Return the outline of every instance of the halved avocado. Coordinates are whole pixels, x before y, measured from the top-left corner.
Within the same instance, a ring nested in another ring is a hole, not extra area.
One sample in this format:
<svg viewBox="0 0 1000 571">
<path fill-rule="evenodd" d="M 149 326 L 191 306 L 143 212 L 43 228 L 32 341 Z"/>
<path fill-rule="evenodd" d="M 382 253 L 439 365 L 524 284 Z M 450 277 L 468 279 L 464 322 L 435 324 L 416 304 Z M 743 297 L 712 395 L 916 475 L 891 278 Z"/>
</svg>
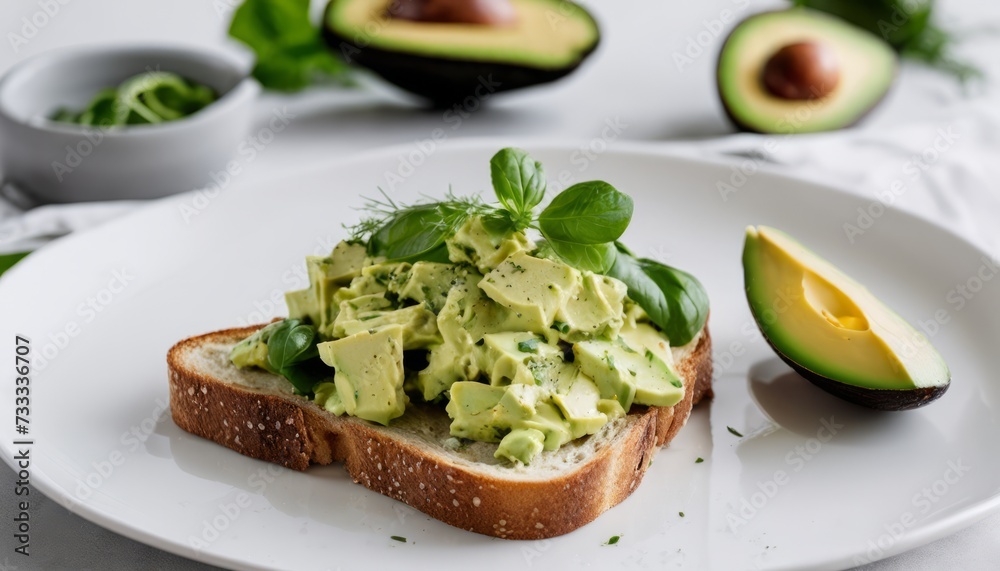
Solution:
<svg viewBox="0 0 1000 571">
<path fill-rule="evenodd" d="M 428 99 L 434 106 L 445 107 L 473 98 L 481 101 L 494 93 L 512 90 L 556 80 L 574 71 L 599 44 L 600 33 L 596 21 L 584 8 L 572 2 L 561 0 L 510 0 L 514 13 L 513 22 L 502 25 L 417 21 L 390 16 L 388 7 L 398 0 L 330 0 L 324 18 L 324 36 L 329 46 L 350 61 L 368 68 L 400 88 Z"/>
<path fill-rule="evenodd" d="M 761 332 L 778 355 L 804 377 L 826 391 L 852 402 L 880 410 L 905 410 L 922 406 L 941 396 L 950 385 L 950 372 L 943 358 L 924 336 L 857 282 L 783 232 L 766 226 L 748 228 L 743 256 L 746 292 L 750 307 Z"/>
<path fill-rule="evenodd" d="M 833 130 L 853 125 L 875 107 L 889 90 L 896 76 L 897 56 L 890 46 L 874 35 L 835 17 L 803 8 L 766 12 L 748 17 L 733 29 L 721 49 L 717 70 L 718 93 L 727 115 L 741 129 L 754 132 L 786 134 Z"/>
</svg>

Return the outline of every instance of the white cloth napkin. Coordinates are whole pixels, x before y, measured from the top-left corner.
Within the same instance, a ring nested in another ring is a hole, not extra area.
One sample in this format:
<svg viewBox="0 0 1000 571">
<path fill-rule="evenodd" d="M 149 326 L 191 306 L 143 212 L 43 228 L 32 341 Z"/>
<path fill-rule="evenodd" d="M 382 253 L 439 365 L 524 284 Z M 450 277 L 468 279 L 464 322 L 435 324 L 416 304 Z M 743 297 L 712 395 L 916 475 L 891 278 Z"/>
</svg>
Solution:
<svg viewBox="0 0 1000 571">
<path fill-rule="evenodd" d="M 795 136 L 741 134 L 708 141 L 665 143 L 665 147 L 684 155 L 695 157 L 738 159 L 748 169 L 764 164 L 790 175 L 845 189 L 900 208 L 943 225 L 994 254 L 1000 251 L 1000 110 L 981 104 L 971 105 L 964 116 L 949 123 L 920 123 L 888 129 L 847 130 L 835 133 Z M 72 232 L 94 227 L 131 211 L 143 203 L 137 202 L 86 203 L 25 208 L 26 198 L 8 190 L 5 196 L 0 196 L 0 254 L 34 250 L 49 241 Z"/>
</svg>

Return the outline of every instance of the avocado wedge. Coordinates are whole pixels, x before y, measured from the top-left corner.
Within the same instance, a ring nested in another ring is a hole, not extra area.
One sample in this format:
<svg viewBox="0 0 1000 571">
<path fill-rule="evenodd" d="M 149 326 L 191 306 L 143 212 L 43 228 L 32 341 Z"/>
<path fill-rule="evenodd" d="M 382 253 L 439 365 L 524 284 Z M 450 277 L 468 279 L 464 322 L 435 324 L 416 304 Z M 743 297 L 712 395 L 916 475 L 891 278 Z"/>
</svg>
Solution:
<svg viewBox="0 0 1000 571">
<path fill-rule="evenodd" d="M 745 284 L 749 305 L 762 334 L 778 355 L 798 373 L 824 390 L 853 403 L 880 410 L 905 410 L 923 406 L 943 395 L 950 385 L 950 372 L 942 357 L 924 336 L 857 282 L 783 232 L 766 226 L 748 228 L 743 256 Z"/>
<path fill-rule="evenodd" d="M 718 59 L 717 74 L 718 93 L 725 111 L 733 123 L 741 129 L 754 132 L 784 134 L 818 132 L 838 129 L 854 125 L 879 103 L 893 84 L 897 71 L 897 56 L 891 47 L 875 35 L 835 17 L 804 8 L 767 12 L 750 16 L 734 28 L 723 45 Z"/>
<path fill-rule="evenodd" d="M 468 101 L 483 101 L 493 94 L 558 80 L 574 71 L 598 46 L 600 34 L 596 21 L 584 8 L 572 2 L 561 0 L 507 0 L 514 15 L 494 25 L 468 21 L 431 21 L 403 18 L 389 13 L 399 0 L 330 0 L 323 21 L 324 37 L 330 47 L 349 61 L 368 68 L 391 83 L 425 99 L 437 107 L 447 107 Z"/>
</svg>

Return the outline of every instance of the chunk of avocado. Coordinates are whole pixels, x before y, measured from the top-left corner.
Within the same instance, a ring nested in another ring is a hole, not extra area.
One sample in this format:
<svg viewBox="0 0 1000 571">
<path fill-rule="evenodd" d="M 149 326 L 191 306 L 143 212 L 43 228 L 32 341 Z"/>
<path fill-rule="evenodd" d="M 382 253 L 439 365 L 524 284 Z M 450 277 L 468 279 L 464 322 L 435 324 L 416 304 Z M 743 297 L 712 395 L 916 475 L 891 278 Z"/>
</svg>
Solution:
<svg viewBox="0 0 1000 571">
<path fill-rule="evenodd" d="M 396 279 L 389 282 L 388 291 L 397 294 L 401 300 L 411 300 L 417 302 L 423 302 L 430 311 L 437 313 L 443 308 L 450 290 L 457 285 L 464 282 L 468 275 L 468 269 L 463 267 L 452 264 L 418 261 L 410 267 Z"/>
<path fill-rule="evenodd" d="M 423 22 L 391 17 L 389 7 L 398 0 L 330 0 L 323 19 L 324 37 L 332 50 L 373 71 L 398 87 L 422 97 L 440 108 L 463 103 L 466 98 L 482 101 L 493 94 L 557 80 L 575 70 L 598 45 L 600 35 L 596 20 L 582 7 L 566 0 L 510 0 L 515 15 L 509 24 L 487 25 L 477 23 Z"/>
<path fill-rule="evenodd" d="M 318 344 L 319 354 L 324 363 L 335 368 L 334 384 L 347 414 L 385 425 L 403 414 L 408 400 L 403 390 L 404 373 L 403 366 L 403 328 L 398 325 L 388 325 L 375 332 L 363 331 L 345 338 Z"/>
<path fill-rule="evenodd" d="M 580 271 L 562 262 L 533 257 L 525 252 L 518 252 L 507 258 L 479 282 L 479 286 L 487 296 L 513 313 L 511 325 L 518 329 L 546 334 L 558 313 L 582 279 Z"/>
<path fill-rule="evenodd" d="M 541 431 L 530 428 L 511 430 L 501 441 L 494 455 L 495 459 L 505 458 L 513 462 L 528 464 L 544 449 L 545 436 Z"/>
<path fill-rule="evenodd" d="M 426 308 L 423 303 L 396 309 L 389 309 L 390 304 L 383 294 L 373 294 L 341 302 L 341 309 L 333 326 L 334 337 L 346 337 L 362 331 L 379 329 L 388 325 L 398 325 L 402 327 L 403 335 L 403 350 L 409 350 L 429 347 L 442 342 L 437 327 L 437 316 Z"/>
<path fill-rule="evenodd" d="M 268 354 L 268 347 L 267 343 L 272 333 L 283 322 L 277 321 L 258 330 L 242 341 L 238 343 L 231 349 L 229 357 L 232 363 L 239 368 L 252 367 L 257 367 L 268 371 L 277 374 L 270 365 Z"/>
<path fill-rule="evenodd" d="M 633 403 L 654 406 L 672 406 L 681 400 L 684 394 L 683 384 L 673 369 L 652 351 L 641 345 L 631 346 L 622 336 L 613 341 L 597 340 L 579 342 L 574 345 L 574 354 L 582 372 L 595 380 L 603 399 L 617 399 L 626 411 Z"/>
<path fill-rule="evenodd" d="M 307 289 L 288 292 L 285 297 L 291 319 L 307 319 L 322 331 L 331 327 L 339 308 L 339 300 L 334 299 L 335 294 L 344 287 L 349 285 L 354 278 L 361 274 L 367 255 L 364 245 L 342 241 L 336 245 L 329 256 L 310 256 L 306 258 L 307 269 L 310 285 Z"/>
<path fill-rule="evenodd" d="M 566 364 L 560 367 L 553 389 L 552 400 L 569 423 L 573 438 L 596 433 L 602 426 L 608 422 L 608 416 L 597 408 L 601 399 L 600 391 L 594 381 L 580 371 L 579 367 L 574 364 Z"/>
<path fill-rule="evenodd" d="M 743 256 L 745 284 L 749 305 L 763 335 L 778 355 L 804 377 L 831 393 L 861 405 L 884 410 L 901 410 L 919 407 L 941 396 L 950 384 L 950 372 L 943 358 L 924 336 L 857 282 L 783 232 L 766 226 L 748 227 Z"/>
<path fill-rule="evenodd" d="M 516 384 L 500 387 L 472 381 L 455 382 L 451 387 L 450 400 L 445 410 L 453 420 L 451 426 L 451 435 L 488 442 L 498 442 L 513 429 L 536 429 L 544 435 L 543 446 L 545 450 L 554 450 L 572 439 L 569 425 L 549 399 L 547 391 L 535 385 Z"/>
<path fill-rule="evenodd" d="M 510 431 L 510 423 L 506 418 L 497 418 L 495 408 L 506 393 L 505 387 L 497 387 L 473 381 L 455 382 L 450 388 L 450 399 L 446 407 L 446 411 L 452 420 L 450 431 L 453 436 L 466 438 L 486 442 L 498 442 Z"/>
<path fill-rule="evenodd" d="M 545 342 L 532 333 L 524 332 L 507 332 L 483 335 L 482 345 L 477 348 L 479 368 L 489 375 L 491 384 L 501 386 L 511 384 L 542 384 L 549 375 L 549 371 L 562 362 L 562 350 Z"/>
<path fill-rule="evenodd" d="M 558 328 L 561 338 L 570 341 L 575 341 L 597 336 L 616 336 L 623 323 L 623 303 L 628 287 L 619 280 L 585 271 L 581 279 L 554 318 L 563 325 Z"/>
<path fill-rule="evenodd" d="M 804 8 L 794 8 L 789 10 L 766 12 L 750 16 L 734 28 L 721 49 L 717 69 L 718 93 L 727 115 L 739 128 L 753 132 L 786 134 L 825 131 L 843 128 L 854 124 L 874 108 L 888 91 L 896 76 L 897 56 L 890 46 L 875 35 L 835 17 Z"/>
<path fill-rule="evenodd" d="M 515 253 L 535 250 L 535 244 L 525 236 L 524 232 L 517 232 L 501 235 L 495 235 L 487 230 L 481 217 L 472 217 L 459 228 L 454 235 L 446 240 L 449 258 L 453 263 L 458 264 L 466 263 L 474 266 L 483 274 L 488 273 L 509 257 Z"/>
</svg>

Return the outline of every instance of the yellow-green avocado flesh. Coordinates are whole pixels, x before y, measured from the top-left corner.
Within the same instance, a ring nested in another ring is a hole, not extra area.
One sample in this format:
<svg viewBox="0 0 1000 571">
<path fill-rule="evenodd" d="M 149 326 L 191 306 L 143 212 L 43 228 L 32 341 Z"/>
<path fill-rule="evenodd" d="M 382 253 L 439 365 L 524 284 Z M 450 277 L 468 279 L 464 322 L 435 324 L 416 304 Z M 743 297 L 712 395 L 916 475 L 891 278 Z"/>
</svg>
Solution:
<svg viewBox="0 0 1000 571">
<path fill-rule="evenodd" d="M 462 103 L 470 97 L 480 104 L 496 93 L 556 80 L 574 71 L 598 45 L 600 34 L 596 20 L 582 7 L 566 0 L 510 0 L 516 17 L 512 24 L 496 26 L 477 24 L 425 22 L 393 18 L 387 14 L 391 0 L 330 0 L 324 18 L 324 36 L 330 48 L 354 63 L 367 67 L 387 80 L 440 106 Z"/>
<path fill-rule="evenodd" d="M 826 390 L 856 403 L 880 409 L 899 410 L 920 406 L 940 396 L 950 384 L 950 372 L 943 358 L 924 336 L 857 282 L 783 232 L 766 226 L 748 228 L 743 256 L 746 293 L 754 317 L 765 338 L 782 358 L 804 376 Z"/>
<path fill-rule="evenodd" d="M 519 231 L 502 238 L 491 236 L 479 218 L 471 218 L 446 242 L 451 262 L 390 263 L 368 257 L 362 244 L 339 243 L 330 255 L 307 258 L 310 287 L 286 294 L 290 317 L 315 325 L 322 340 L 318 347 L 321 359 L 331 369 L 332 382 L 323 382 L 314 387 L 314 402 L 334 414 L 347 414 L 385 425 L 404 414 L 408 400 L 438 402 L 451 418 L 453 437 L 499 443 L 496 457 L 527 464 L 542 450 L 554 450 L 573 439 L 597 432 L 607 423 L 623 416 L 632 405 L 673 406 L 684 398 L 684 384 L 675 370 L 669 342 L 650 322 L 643 310 L 626 297 L 627 286 L 616 279 L 575 269 L 558 260 L 538 256 L 536 245 Z M 231 357 L 236 365 L 267 367 L 267 329 L 236 346 Z"/>
<path fill-rule="evenodd" d="M 879 38 L 838 18 L 803 8 L 768 12 L 750 16 L 735 27 L 724 44 L 719 56 L 717 71 L 718 92 L 725 111 L 733 122 L 742 129 L 755 132 L 783 134 L 818 132 L 843 128 L 854 124 L 878 104 L 894 82 L 897 66 L 897 56 L 890 46 Z M 761 80 L 762 71 L 769 58 L 782 47 L 799 42 L 817 42 L 832 50 L 840 71 L 839 81 L 832 92 L 819 99 L 805 100 L 789 100 L 771 94 Z"/>
</svg>

